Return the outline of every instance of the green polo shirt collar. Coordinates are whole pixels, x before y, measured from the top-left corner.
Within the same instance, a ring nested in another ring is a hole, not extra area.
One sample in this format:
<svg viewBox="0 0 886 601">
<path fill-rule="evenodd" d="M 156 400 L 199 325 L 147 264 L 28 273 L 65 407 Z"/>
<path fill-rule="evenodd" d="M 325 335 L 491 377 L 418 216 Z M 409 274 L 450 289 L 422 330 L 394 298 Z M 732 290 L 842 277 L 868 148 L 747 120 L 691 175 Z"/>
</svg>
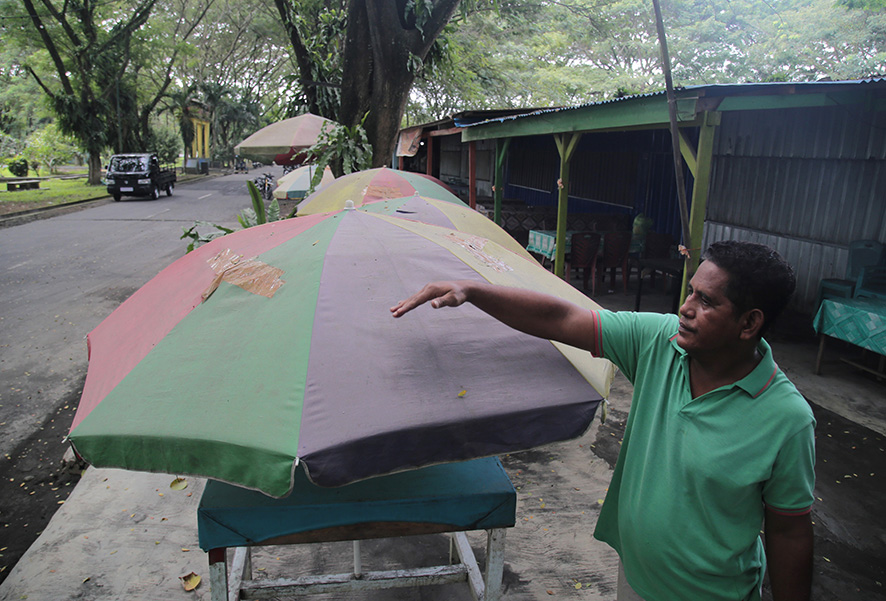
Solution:
<svg viewBox="0 0 886 601">
<path fill-rule="evenodd" d="M 752 398 L 756 398 L 765 391 L 774 380 L 779 369 L 772 356 L 771 348 L 765 340 L 761 339 L 757 347 L 761 359 L 757 366 L 744 378 L 723 388 L 737 387 L 743 390 Z M 688 368 L 687 361 L 687 352 L 676 341 L 677 334 L 674 334 L 669 340 L 672 346 L 678 354 L 684 369 Z M 686 375 L 688 383 L 688 373 Z"/>
</svg>

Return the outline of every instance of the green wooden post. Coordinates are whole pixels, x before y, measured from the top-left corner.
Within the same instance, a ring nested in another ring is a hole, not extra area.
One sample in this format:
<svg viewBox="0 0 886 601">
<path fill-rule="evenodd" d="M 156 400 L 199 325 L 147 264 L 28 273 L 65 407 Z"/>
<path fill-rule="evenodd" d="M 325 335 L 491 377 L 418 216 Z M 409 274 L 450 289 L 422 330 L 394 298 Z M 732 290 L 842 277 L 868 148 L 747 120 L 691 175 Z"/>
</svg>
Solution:
<svg viewBox="0 0 886 601">
<path fill-rule="evenodd" d="M 494 184 L 494 223 L 500 226 L 502 225 L 502 210 L 503 192 L 505 184 L 504 181 L 504 161 L 510 144 L 511 138 L 496 139 L 496 160 Z"/>
<path fill-rule="evenodd" d="M 721 122 L 721 112 L 706 112 L 700 129 L 698 146 L 692 171 L 696 177 L 693 185 L 690 218 L 690 237 L 687 245 L 690 254 L 684 269 L 681 297 L 681 304 L 685 300 L 688 281 L 699 265 L 700 260 L 707 201 L 709 194 L 713 159 L 714 139 L 716 128 Z M 685 152 L 683 157 L 688 159 Z"/>
<path fill-rule="evenodd" d="M 565 254 L 568 205 L 569 169 L 570 161 L 581 137 L 581 133 L 556 134 L 554 138 L 560 155 L 560 177 L 558 183 L 559 192 L 558 197 L 557 229 L 556 240 L 556 252 L 554 266 L 554 274 L 561 278 L 565 277 Z"/>
</svg>

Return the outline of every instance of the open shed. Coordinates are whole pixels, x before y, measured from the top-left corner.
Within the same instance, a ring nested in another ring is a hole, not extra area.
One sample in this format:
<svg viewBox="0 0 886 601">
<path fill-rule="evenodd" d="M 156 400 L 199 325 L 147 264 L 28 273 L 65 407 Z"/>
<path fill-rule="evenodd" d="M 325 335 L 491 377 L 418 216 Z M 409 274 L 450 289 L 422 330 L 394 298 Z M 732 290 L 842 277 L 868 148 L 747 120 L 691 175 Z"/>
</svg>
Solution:
<svg viewBox="0 0 886 601">
<path fill-rule="evenodd" d="M 696 263 L 700 250 L 717 240 L 734 239 L 762 242 L 776 248 L 795 267 L 799 283 L 791 308 L 810 314 L 814 311 L 820 279 L 844 276 L 850 241 L 869 238 L 886 244 L 886 78 L 866 80 L 690 86 L 676 90 L 679 125 L 691 224 L 691 239 L 686 243 Z M 411 164 L 460 188 L 471 201 L 494 205 L 494 218 L 507 228 L 508 211 L 529 210 L 552 219 L 565 232 L 567 220 L 588 213 L 622 213 L 632 217 L 642 212 L 653 220 L 653 230 L 682 237 L 668 123 L 667 97 L 662 92 L 625 97 L 573 107 L 553 108 L 507 114 L 463 113 L 447 121 L 412 129 L 412 138 L 432 149 L 430 162 L 418 145 Z M 562 256 L 556 268 L 562 273 Z"/>
</svg>

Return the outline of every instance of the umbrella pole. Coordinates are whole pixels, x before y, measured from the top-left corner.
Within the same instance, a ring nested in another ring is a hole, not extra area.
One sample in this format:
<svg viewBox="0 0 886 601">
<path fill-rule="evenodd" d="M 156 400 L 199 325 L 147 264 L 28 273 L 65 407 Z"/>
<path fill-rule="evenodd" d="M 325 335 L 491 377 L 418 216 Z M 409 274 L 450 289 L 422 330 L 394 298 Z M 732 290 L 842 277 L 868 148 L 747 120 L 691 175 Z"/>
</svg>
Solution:
<svg viewBox="0 0 886 601">
<path fill-rule="evenodd" d="M 671 72 L 669 55 L 659 0 L 652 0 L 655 14 L 656 26 L 660 45 L 662 65 L 665 78 L 669 118 L 669 124 L 672 141 L 672 149 L 682 229 L 683 244 L 688 249 L 694 248 L 691 237 L 688 208 L 679 139 L 679 131 L 677 117 L 677 106 Z M 683 286 L 681 292 L 681 305 L 685 297 L 687 274 L 691 264 L 691 253 L 698 251 L 690 250 L 685 256 Z"/>
</svg>

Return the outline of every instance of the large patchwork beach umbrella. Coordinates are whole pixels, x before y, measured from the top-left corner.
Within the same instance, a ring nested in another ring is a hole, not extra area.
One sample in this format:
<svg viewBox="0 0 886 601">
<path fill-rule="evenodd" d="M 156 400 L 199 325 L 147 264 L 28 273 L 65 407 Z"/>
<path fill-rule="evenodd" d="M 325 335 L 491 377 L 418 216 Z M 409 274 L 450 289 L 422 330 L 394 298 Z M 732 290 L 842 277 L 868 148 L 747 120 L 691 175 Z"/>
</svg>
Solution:
<svg viewBox="0 0 886 601">
<path fill-rule="evenodd" d="M 89 367 L 83 394 L 69 437 L 77 452 L 95 466 L 204 476 L 282 496 L 292 487 L 294 470 L 303 468 L 313 482 L 327 487 L 427 465 L 515 451 L 579 436 L 586 430 L 613 377 L 612 365 L 577 349 L 515 332 L 470 305 L 451 311 L 417 310 L 401 320 L 392 319 L 388 308 L 432 279 L 471 278 L 554 293 L 591 309 L 594 302 L 537 264 L 479 236 L 372 212 L 347 210 L 335 214 L 300 217 L 242 230 L 217 239 L 174 262 L 127 300 L 88 336 Z"/>
<path fill-rule="evenodd" d="M 280 200 L 300 200 L 305 198 L 311 189 L 312 179 L 317 169 L 316 165 L 306 165 L 297 168 L 282 177 L 278 180 L 278 184 L 273 193 L 274 197 Z M 317 188 L 317 192 L 336 180 L 333 174 L 329 167 L 325 167 L 323 174 Z"/>
<path fill-rule="evenodd" d="M 383 167 L 352 173 L 338 178 L 323 190 L 309 195 L 298 207 L 298 216 L 332 212 L 344 209 L 346 202 L 350 200 L 356 208 L 375 202 L 418 195 L 467 206 L 438 179 L 422 174 Z"/>
<path fill-rule="evenodd" d="M 298 216 L 321 214 L 342 210 L 347 206 L 353 206 L 363 210 L 402 217 L 421 222 L 471 233 L 490 239 L 510 250 L 527 258 L 532 256 L 510 234 L 485 216 L 472 209 L 451 192 L 440 180 L 427 175 L 384 168 L 377 168 L 345 175 L 307 197 L 298 207 Z"/>
<path fill-rule="evenodd" d="M 248 137 L 235 147 L 236 153 L 250 159 L 267 163 L 290 164 L 292 157 L 314 145 L 324 125 L 329 132 L 334 122 L 310 113 L 306 113 L 293 118 L 283 120 L 264 127 Z"/>
<path fill-rule="evenodd" d="M 365 204 L 358 210 L 394 216 L 477 235 L 491 240 L 511 251 L 530 260 L 535 260 L 532 256 L 521 244 L 502 228 L 488 218 L 461 202 L 453 202 L 417 195 L 401 198 L 389 199 Z"/>
</svg>

